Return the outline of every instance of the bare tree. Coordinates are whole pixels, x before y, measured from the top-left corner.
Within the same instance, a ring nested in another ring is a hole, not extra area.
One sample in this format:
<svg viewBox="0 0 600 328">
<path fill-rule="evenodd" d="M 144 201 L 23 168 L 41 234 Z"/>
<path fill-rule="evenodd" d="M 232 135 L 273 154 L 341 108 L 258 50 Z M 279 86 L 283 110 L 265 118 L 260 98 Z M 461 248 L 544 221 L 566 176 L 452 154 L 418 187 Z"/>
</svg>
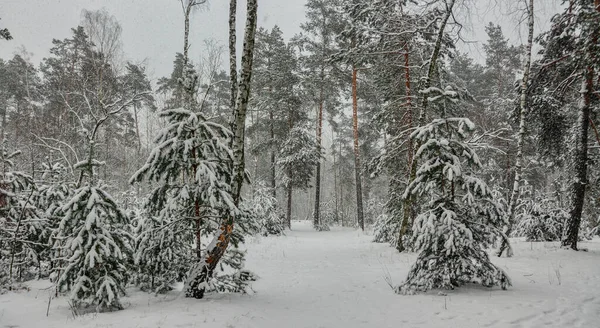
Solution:
<svg viewBox="0 0 600 328">
<path fill-rule="evenodd" d="M 82 25 L 86 33 L 102 57 L 102 61 L 111 64 L 115 70 L 119 67 L 123 55 L 122 46 L 122 28 L 118 20 L 105 9 L 92 11 L 83 9 L 82 14 Z"/>
</svg>

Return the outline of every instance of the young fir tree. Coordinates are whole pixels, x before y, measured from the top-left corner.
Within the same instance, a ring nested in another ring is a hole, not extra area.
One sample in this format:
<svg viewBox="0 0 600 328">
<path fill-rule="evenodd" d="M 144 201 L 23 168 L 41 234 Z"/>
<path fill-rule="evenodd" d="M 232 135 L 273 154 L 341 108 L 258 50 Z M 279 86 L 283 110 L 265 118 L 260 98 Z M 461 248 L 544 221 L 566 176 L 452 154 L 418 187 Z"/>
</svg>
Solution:
<svg viewBox="0 0 600 328">
<path fill-rule="evenodd" d="M 75 168 L 81 171 L 81 186 L 74 191 L 72 197 L 66 201 L 61 210 L 64 214 L 58 229 L 57 240 L 62 240 L 62 244 L 58 245 L 58 250 L 62 256 L 61 261 L 64 266 L 58 268 L 60 275 L 58 282 L 58 290 L 65 289 L 70 290 L 70 299 L 74 307 L 81 308 L 95 306 L 97 311 L 118 310 L 123 308 L 119 298 L 125 294 L 125 288 L 130 275 L 126 266 L 127 258 L 131 256 L 130 236 L 125 232 L 124 227 L 128 222 L 127 216 L 119 207 L 113 198 L 106 192 L 105 187 L 97 178 L 97 168 L 105 163 L 94 160 L 94 133 L 89 138 L 89 153 L 87 159 L 75 164 Z"/>
<path fill-rule="evenodd" d="M 285 216 L 280 209 L 278 205 L 277 199 L 273 196 L 271 188 L 266 187 L 263 183 L 259 183 L 257 187 L 255 187 L 254 193 L 252 198 L 249 202 L 249 204 L 242 204 L 249 208 L 247 210 L 257 221 L 260 231 L 263 236 L 274 235 L 282 235 L 285 229 L 286 225 L 284 221 Z"/>
<path fill-rule="evenodd" d="M 0 158 L 2 171 L 0 171 L 0 288 L 6 287 L 12 288 L 14 283 L 31 278 L 32 268 L 39 268 L 39 255 L 41 251 L 38 247 L 37 238 L 45 228 L 45 222 L 40 216 L 32 201 L 32 196 L 35 191 L 36 186 L 31 176 L 19 171 L 14 170 L 14 159 L 20 155 L 20 151 L 8 152 L 6 140 L 1 143 Z"/>
<path fill-rule="evenodd" d="M 503 289 L 510 285 L 510 280 L 503 270 L 492 264 L 486 249 L 500 233 L 499 228 L 503 221 L 504 209 L 495 200 L 489 187 L 476 175 L 476 171 L 481 165 L 479 158 L 467 139 L 468 132 L 474 130 L 474 125 L 470 120 L 463 118 L 446 118 L 447 110 L 458 102 L 458 94 L 449 87 L 444 90 L 433 88 L 425 90 L 430 102 L 443 108 L 442 118 L 434 119 L 428 124 L 417 128 L 410 136 L 419 147 L 415 153 L 415 157 L 420 163 L 416 171 L 415 178 L 407 187 L 403 197 L 407 198 L 417 194 L 427 200 L 421 209 L 415 220 L 413 237 L 415 246 L 419 253 L 415 264 L 411 267 L 406 281 L 396 289 L 400 293 L 412 293 L 436 288 L 450 289 L 472 282 L 487 286 L 500 285 Z"/>
<path fill-rule="evenodd" d="M 38 183 L 39 187 L 33 195 L 32 200 L 36 207 L 41 210 L 41 214 L 46 222 L 45 228 L 37 238 L 39 243 L 44 246 L 44 252 L 40 255 L 40 259 L 49 263 L 50 279 L 55 283 L 59 273 L 54 267 L 60 267 L 61 263 L 57 259 L 62 258 L 59 250 L 63 240 L 57 238 L 59 225 L 64 214 L 62 208 L 66 200 L 70 199 L 74 190 L 74 184 L 69 182 L 71 180 L 66 168 L 59 162 L 54 163 L 46 158 L 46 162 L 42 163 L 42 169 L 41 182 Z M 41 272 L 40 275 L 46 275 L 46 272 Z"/>
</svg>

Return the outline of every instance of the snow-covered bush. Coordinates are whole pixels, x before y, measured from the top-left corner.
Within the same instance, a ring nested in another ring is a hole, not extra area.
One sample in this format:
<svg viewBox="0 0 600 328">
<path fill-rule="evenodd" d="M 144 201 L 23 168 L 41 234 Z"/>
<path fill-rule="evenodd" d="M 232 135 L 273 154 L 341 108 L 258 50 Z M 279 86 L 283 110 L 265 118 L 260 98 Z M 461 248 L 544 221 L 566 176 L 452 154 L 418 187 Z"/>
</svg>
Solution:
<svg viewBox="0 0 600 328">
<path fill-rule="evenodd" d="M 396 247 L 399 233 L 400 222 L 398 222 L 397 218 L 394 218 L 385 213 L 381 213 L 377 218 L 375 222 L 373 227 L 374 231 L 373 232 L 374 236 L 373 238 L 373 242 L 380 243 L 387 243 Z"/>
<path fill-rule="evenodd" d="M 134 230 L 135 238 L 135 252 L 134 259 L 135 277 L 134 281 L 142 290 L 157 293 L 162 293 L 172 290 L 174 283 L 183 279 L 193 257 L 192 242 L 182 231 L 186 231 L 188 223 L 169 216 L 163 217 L 163 219 L 145 213 L 136 219 L 137 223 Z"/>
<path fill-rule="evenodd" d="M 47 267 L 40 272 L 40 276 L 50 275 L 51 281 L 56 282 L 57 278 L 57 271 L 47 272 L 52 271 L 54 267 L 61 267 L 60 261 L 61 255 L 58 250 L 63 242 L 63 239 L 57 239 L 59 225 L 64 214 L 62 208 L 67 200 L 69 200 L 72 195 L 74 188 L 72 184 L 68 182 L 70 180 L 67 173 L 67 169 L 62 164 L 49 162 L 42 163 L 42 172 L 41 181 L 38 188 L 32 198 L 35 205 L 40 211 L 46 222 L 46 227 L 38 237 L 39 244 L 45 245 L 45 251 L 40 254 L 40 261 L 44 261 Z"/>
<path fill-rule="evenodd" d="M 279 207 L 277 200 L 271 193 L 271 189 L 264 186 L 264 184 L 259 183 L 254 192 L 253 197 L 247 204 L 242 204 L 247 207 L 252 216 L 260 226 L 260 232 L 263 236 L 274 235 L 282 235 L 285 229 L 285 216 Z"/>
<path fill-rule="evenodd" d="M 516 237 L 526 237 L 526 241 L 560 241 L 568 218 L 568 211 L 554 205 L 552 201 L 545 199 L 536 201 L 530 200 L 523 203 L 520 207 L 520 212 L 517 217 L 518 224 L 513 234 Z"/>
<path fill-rule="evenodd" d="M 466 118 L 448 118 L 446 119 L 435 119 L 430 123 L 416 129 L 410 136 L 419 147 L 415 155 L 420 165 L 417 170 L 415 179 L 407 188 L 403 196 L 419 195 L 427 200 L 415 220 L 413 227 L 413 238 L 415 246 L 419 253 L 416 262 L 411 268 L 405 282 L 397 288 L 397 292 L 407 294 L 438 288 L 443 289 L 450 289 L 472 282 L 487 286 L 500 285 L 503 289 L 510 285 L 510 280 L 503 270 L 492 264 L 486 250 L 493 242 L 503 221 L 504 211 L 501 205 L 496 202 L 489 187 L 475 175 L 475 171 L 481 164 L 477 155 L 466 140 L 467 132 L 474 129 L 474 124 Z"/>
<path fill-rule="evenodd" d="M 6 288 L 11 289 L 14 283 L 31 279 L 35 277 L 37 269 L 40 265 L 39 256 L 45 249 L 38 241 L 39 237 L 44 233 L 46 223 L 33 203 L 32 196 L 36 191 L 36 186 L 32 177 L 22 172 L 13 170 L 15 157 L 20 156 L 20 151 L 8 152 L 5 141 L 1 143 L 0 156 L 0 164 L 3 168 L 0 172 L 0 288 Z"/>
</svg>

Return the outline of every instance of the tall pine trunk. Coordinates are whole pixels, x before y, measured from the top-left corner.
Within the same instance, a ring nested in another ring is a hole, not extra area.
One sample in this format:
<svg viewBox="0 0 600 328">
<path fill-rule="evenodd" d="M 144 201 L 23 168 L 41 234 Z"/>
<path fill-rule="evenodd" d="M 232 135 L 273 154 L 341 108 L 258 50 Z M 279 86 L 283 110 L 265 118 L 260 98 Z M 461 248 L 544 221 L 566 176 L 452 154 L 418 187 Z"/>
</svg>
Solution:
<svg viewBox="0 0 600 328">
<path fill-rule="evenodd" d="M 291 182 L 287 189 L 287 203 L 286 222 L 288 227 L 291 231 L 291 222 L 292 204 L 293 188 Z M 292 173 L 291 169 L 288 174 L 289 174 L 290 180 L 292 177 L 293 171 Z"/>
<path fill-rule="evenodd" d="M 405 91 L 406 95 L 406 130 L 411 131 L 413 127 L 413 117 L 412 94 L 410 67 L 410 59 L 408 41 L 404 46 Z M 398 240 L 397 238 L 396 248 L 400 251 L 404 251 L 404 246 L 402 240 L 407 231 L 409 220 L 404 218 L 410 218 L 410 212 L 405 212 L 400 226 Z M 407 162 L 407 171 L 406 169 L 407 179 L 410 179 L 411 168 L 413 159 L 414 147 L 412 139 L 408 137 Z M 393 188 L 395 192 L 403 192 L 395 188 Z M 394 179 L 399 181 L 400 177 L 399 176 Z M 397 186 L 399 185 L 396 181 L 393 185 Z M 410 210 L 409 208 L 405 207 L 405 211 Z"/>
<path fill-rule="evenodd" d="M 315 183 L 315 201 L 313 217 L 313 223 L 314 227 L 319 226 L 320 222 L 320 210 L 321 188 L 321 160 L 320 157 L 316 168 Z M 316 135 L 318 151 L 320 154 L 322 145 L 322 133 L 323 117 L 324 95 L 324 90 L 323 81 L 321 81 L 319 101 L 318 111 L 317 116 L 317 126 Z M 324 69 L 322 69 L 321 74 L 322 80 L 324 75 Z"/>
<path fill-rule="evenodd" d="M 359 147 L 358 118 L 358 109 L 357 86 L 357 70 L 353 65 L 352 72 L 352 80 L 353 124 L 353 138 L 354 140 L 353 145 L 354 149 L 355 169 L 356 198 L 357 202 L 356 206 L 358 223 L 362 231 L 364 231 L 364 224 L 363 203 L 362 194 L 361 171 L 361 167 Z"/>
<path fill-rule="evenodd" d="M 567 223 L 566 230 L 563 236 L 562 247 L 568 247 L 574 250 L 578 250 L 578 240 L 585 198 L 585 190 L 587 185 L 588 153 L 588 137 L 591 114 L 591 109 L 592 96 L 594 92 L 594 68 L 590 62 L 584 72 L 584 78 L 581 89 L 581 98 L 578 110 L 578 117 L 576 131 L 576 138 L 574 160 L 574 164 L 575 178 L 573 182 L 571 193 L 570 215 Z M 598 57 L 591 49 L 587 49 L 588 55 L 588 60 L 592 61 Z M 595 0 L 594 5 L 597 12 L 600 12 L 600 0 Z M 598 41 L 598 35 L 591 35 L 592 41 L 591 43 L 595 45 Z"/>
<path fill-rule="evenodd" d="M 270 146 L 271 144 L 270 164 L 271 174 L 270 178 L 271 188 L 271 193 L 274 198 L 278 197 L 277 196 L 276 185 L 276 152 L 275 148 L 274 115 L 272 107 L 269 111 L 270 127 Z"/>
<path fill-rule="evenodd" d="M 244 44 L 241 65 L 241 72 L 234 112 L 231 123 L 233 134 L 231 145 L 233 156 L 233 170 L 231 180 L 232 195 L 235 206 L 239 205 L 244 178 L 245 166 L 244 160 L 245 128 L 246 116 L 250 92 L 257 18 L 258 0 L 247 0 L 247 17 L 245 29 Z M 212 276 L 214 271 L 225 252 L 230 242 L 235 220 L 235 216 L 230 216 L 225 219 L 216 235 L 208 246 L 202 260 L 190 271 L 184 290 L 187 297 L 203 298 L 206 288 L 206 283 Z M 234 9 L 229 15 L 235 15 Z M 235 33 L 235 28 L 229 31 Z M 235 4 L 231 6 L 235 9 Z"/>
<path fill-rule="evenodd" d="M 507 226 L 504 232 L 504 236 L 510 236 L 515 222 L 515 213 L 516 207 L 519 197 L 519 188 L 522 177 L 523 159 L 523 151 L 526 128 L 527 104 L 526 100 L 531 67 L 532 49 L 534 33 L 534 0 L 530 0 L 529 5 L 527 9 L 528 13 L 528 38 L 526 60 L 524 67 L 524 74 L 521 83 L 521 88 L 519 114 L 519 128 L 517 146 L 517 152 L 515 162 L 515 168 L 514 181 L 508 207 Z M 507 256 L 512 256 L 512 250 L 508 238 L 503 238 L 502 243 L 497 255 L 502 256 L 503 252 L 507 249 Z"/>
</svg>

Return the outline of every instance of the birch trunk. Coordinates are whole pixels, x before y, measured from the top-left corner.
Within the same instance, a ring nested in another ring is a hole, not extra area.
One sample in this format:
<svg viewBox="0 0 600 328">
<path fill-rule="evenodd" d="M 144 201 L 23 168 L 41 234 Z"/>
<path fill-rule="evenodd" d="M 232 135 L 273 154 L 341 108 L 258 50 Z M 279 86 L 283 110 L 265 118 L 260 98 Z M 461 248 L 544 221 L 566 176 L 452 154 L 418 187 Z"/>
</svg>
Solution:
<svg viewBox="0 0 600 328">
<path fill-rule="evenodd" d="M 230 4 L 229 29 L 229 47 L 230 81 L 230 106 L 233 112 L 235 110 L 235 106 L 237 94 L 237 67 L 236 44 L 236 26 L 237 4 L 237 0 L 230 0 Z"/>
<path fill-rule="evenodd" d="M 515 213 L 516 207 L 519 197 L 519 188 L 522 177 L 523 159 L 523 151 L 526 128 L 527 104 L 526 100 L 531 67 L 532 48 L 534 32 L 534 0 L 530 0 L 528 7 L 528 38 L 526 59 L 523 78 L 521 82 L 521 88 L 519 114 L 519 128 L 517 146 L 517 152 L 515 162 L 515 171 L 513 185 L 508 207 L 507 226 L 504 232 L 505 236 L 510 236 L 515 222 Z M 506 249 L 508 257 L 514 255 L 508 239 L 503 238 L 502 243 L 497 255 L 500 257 Z"/>
<path fill-rule="evenodd" d="M 247 14 L 241 68 L 241 73 L 235 106 L 235 111 L 231 123 L 233 135 L 231 146 L 233 154 L 233 169 L 231 181 L 232 195 L 235 206 L 239 205 L 244 178 L 245 166 L 244 159 L 245 129 L 246 115 L 250 93 L 256 27 L 257 23 L 257 0 L 247 0 Z M 235 216 L 230 216 L 225 219 L 216 235 L 208 246 L 202 260 L 191 269 L 184 288 L 186 297 L 203 298 L 207 286 L 207 282 L 212 276 L 214 270 L 228 247 L 232 235 Z M 236 14 L 230 12 L 230 16 Z"/>
</svg>

